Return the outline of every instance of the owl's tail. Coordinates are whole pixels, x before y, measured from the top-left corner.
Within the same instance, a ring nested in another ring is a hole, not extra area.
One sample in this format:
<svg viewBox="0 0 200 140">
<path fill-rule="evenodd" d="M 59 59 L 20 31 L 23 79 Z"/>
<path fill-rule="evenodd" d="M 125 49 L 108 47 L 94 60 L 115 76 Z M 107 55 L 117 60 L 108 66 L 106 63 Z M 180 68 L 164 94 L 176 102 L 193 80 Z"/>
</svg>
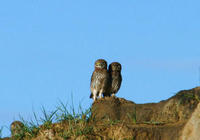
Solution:
<svg viewBox="0 0 200 140">
<path fill-rule="evenodd" d="M 91 92 L 90 97 L 91 98 L 93 98 L 93 94 Z"/>
</svg>

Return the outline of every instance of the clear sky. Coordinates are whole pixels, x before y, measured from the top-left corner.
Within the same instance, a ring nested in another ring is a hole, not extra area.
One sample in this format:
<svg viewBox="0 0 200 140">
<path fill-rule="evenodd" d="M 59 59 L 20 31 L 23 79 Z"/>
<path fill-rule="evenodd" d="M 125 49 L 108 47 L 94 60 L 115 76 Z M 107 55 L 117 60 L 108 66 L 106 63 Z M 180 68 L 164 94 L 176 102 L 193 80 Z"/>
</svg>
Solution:
<svg viewBox="0 0 200 140">
<path fill-rule="evenodd" d="M 199 0 L 129 0 L 125 1 L 111 0 L 102 0 L 98 1 L 90 0 L 5 0 L 0 2 L 0 110 L 0 126 L 9 126 L 12 121 L 19 118 L 19 114 L 28 119 L 32 116 L 33 109 L 36 113 L 40 114 L 42 105 L 48 110 L 54 109 L 59 100 L 70 103 L 73 95 L 75 107 L 80 103 L 85 108 L 89 108 L 93 101 L 89 99 L 90 91 L 90 78 L 94 68 L 94 63 L 96 59 L 103 58 L 109 63 L 116 61 L 122 63 L 122 73 L 123 79 L 121 88 L 116 96 L 125 98 L 133 101 L 137 103 L 158 102 L 172 96 L 180 90 L 193 88 L 200 84 L 200 77 L 199 73 L 200 61 L 200 4 Z M 7 127 L 3 131 L 4 136 L 10 135 Z"/>
</svg>

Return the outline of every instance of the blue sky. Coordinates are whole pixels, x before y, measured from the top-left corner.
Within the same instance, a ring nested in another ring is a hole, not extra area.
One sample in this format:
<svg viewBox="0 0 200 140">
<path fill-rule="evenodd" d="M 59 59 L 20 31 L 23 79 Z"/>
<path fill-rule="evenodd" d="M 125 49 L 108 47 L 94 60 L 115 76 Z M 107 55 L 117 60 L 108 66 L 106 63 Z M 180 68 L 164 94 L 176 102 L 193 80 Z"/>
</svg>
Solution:
<svg viewBox="0 0 200 140">
<path fill-rule="evenodd" d="M 9 126 L 12 121 L 19 118 L 19 114 L 28 119 L 32 117 L 33 110 L 40 115 L 42 105 L 48 110 L 54 109 L 59 100 L 71 103 L 71 95 L 73 94 L 74 103 L 76 107 L 80 103 L 85 108 L 89 108 L 93 101 L 89 99 L 90 91 L 90 79 L 93 69 L 95 60 L 101 58 L 105 59 L 110 63 L 114 61 L 120 62 L 123 68 L 122 72 L 123 80 L 121 88 L 117 95 L 137 103 L 158 102 L 172 96 L 180 90 L 193 88 L 200 84 L 200 77 L 199 73 L 200 61 L 200 10 L 199 8 L 200 2 L 196 0 L 169 0 L 165 1 L 155 0 L 150 1 L 144 0 L 119 1 L 107 0 L 96 1 L 88 0 L 81 1 L 71 0 L 59 0 L 55 1 L 51 0 L 21 0 L 15 1 L 8 0 L 6 1 L 0 1 L 0 106 L 0 126 Z M 3 134 L 5 136 L 9 135 L 8 129 L 4 127 Z"/>
</svg>

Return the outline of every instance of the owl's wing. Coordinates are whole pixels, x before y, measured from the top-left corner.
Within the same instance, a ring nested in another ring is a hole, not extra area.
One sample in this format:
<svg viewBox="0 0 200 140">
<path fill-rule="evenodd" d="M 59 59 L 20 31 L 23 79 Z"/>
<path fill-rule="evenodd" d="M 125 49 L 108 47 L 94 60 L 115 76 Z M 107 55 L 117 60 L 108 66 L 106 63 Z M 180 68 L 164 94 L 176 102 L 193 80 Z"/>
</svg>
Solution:
<svg viewBox="0 0 200 140">
<path fill-rule="evenodd" d="M 92 74 L 91 79 L 90 86 L 91 88 L 93 81 L 94 83 L 95 77 L 94 79 L 95 75 L 94 77 L 95 74 L 95 70 Z"/>
<path fill-rule="evenodd" d="M 94 71 L 91 78 L 90 88 L 93 89 L 95 89 L 97 82 L 98 79 L 97 76 L 98 75 L 96 71 Z"/>
<path fill-rule="evenodd" d="M 110 90 L 111 86 L 111 77 L 109 73 L 109 71 L 105 71 L 104 73 L 106 74 L 104 74 L 105 78 L 104 76 L 103 87 L 104 91 L 103 96 L 111 96 Z"/>
<path fill-rule="evenodd" d="M 120 72 L 120 86 L 122 81 L 122 76 Z"/>
<path fill-rule="evenodd" d="M 109 84 L 109 79 L 110 81 L 109 74 L 106 69 L 103 73 L 102 80 L 103 86 L 102 87 L 106 90 L 108 88 Z"/>
</svg>

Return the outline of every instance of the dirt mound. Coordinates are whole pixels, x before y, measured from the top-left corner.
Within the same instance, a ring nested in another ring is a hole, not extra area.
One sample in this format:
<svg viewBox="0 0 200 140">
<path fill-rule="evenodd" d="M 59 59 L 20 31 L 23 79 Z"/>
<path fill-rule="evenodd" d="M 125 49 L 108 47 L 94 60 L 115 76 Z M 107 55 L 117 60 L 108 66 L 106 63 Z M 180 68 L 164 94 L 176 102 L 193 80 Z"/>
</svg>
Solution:
<svg viewBox="0 0 200 140">
<path fill-rule="evenodd" d="M 108 121 L 112 120 L 113 121 L 117 121 L 122 122 L 125 126 L 129 128 L 125 133 L 124 138 L 130 138 L 129 136 L 138 140 L 148 140 L 146 139 L 153 140 L 181 140 L 179 139 L 187 140 L 191 139 L 192 140 L 200 140 L 200 135 L 198 131 L 200 127 L 200 117 L 198 116 L 200 113 L 200 87 L 189 90 L 184 90 L 179 92 L 174 96 L 166 100 L 162 101 L 158 103 L 138 104 L 121 98 L 115 98 L 109 97 L 101 99 L 93 103 L 92 108 L 92 119 L 97 122 Z M 113 133 L 112 136 L 116 136 L 116 133 Z M 121 134 L 114 138 L 119 138 Z"/>
<path fill-rule="evenodd" d="M 94 102 L 92 106 L 92 120 L 98 121 L 107 120 L 122 120 L 127 122 L 128 121 L 132 121 L 129 119 L 133 119 L 129 117 L 132 117 L 134 115 L 135 111 L 136 104 L 134 102 L 128 101 L 122 98 L 110 97 L 107 97 L 100 99 Z"/>
<path fill-rule="evenodd" d="M 97 121 L 101 121 L 106 119 L 117 120 L 123 121 L 129 123 L 135 121 L 133 122 L 142 123 L 152 122 L 159 123 L 171 123 L 188 120 L 199 102 L 200 96 L 200 88 L 195 88 L 191 90 L 185 90 L 181 91 L 174 96 L 168 99 L 169 100 L 162 101 L 158 103 L 136 104 L 134 102 L 128 101 L 122 98 L 118 98 L 108 97 L 100 99 L 93 103 L 92 108 L 92 117 Z"/>
<path fill-rule="evenodd" d="M 137 104 L 131 101 L 128 101 L 122 98 L 112 97 L 106 97 L 98 100 L 94 102 L 91 108 L 91 116 L 86 119 L 86 116 L 82 116 L 82 118 L 77 119 L 76 117 L 72 119 L 67 120 L 57 123 L 51 124 L 47 126 L 43 125 L 36 129 L 34 136 L 27 132 L 19 139 L 30 140 L 64 140 L 68 139 L 87 140 L 110 140 L 114 139 L 119 140 L 127 139 L 142 140 L 199 140 L 200 136 L 199 129 L 200 131 L 200 87 L 198 87 L 190 90 L 184 90 L 179 92 L 172 97 L 159 103 Z"/>
</svg>

